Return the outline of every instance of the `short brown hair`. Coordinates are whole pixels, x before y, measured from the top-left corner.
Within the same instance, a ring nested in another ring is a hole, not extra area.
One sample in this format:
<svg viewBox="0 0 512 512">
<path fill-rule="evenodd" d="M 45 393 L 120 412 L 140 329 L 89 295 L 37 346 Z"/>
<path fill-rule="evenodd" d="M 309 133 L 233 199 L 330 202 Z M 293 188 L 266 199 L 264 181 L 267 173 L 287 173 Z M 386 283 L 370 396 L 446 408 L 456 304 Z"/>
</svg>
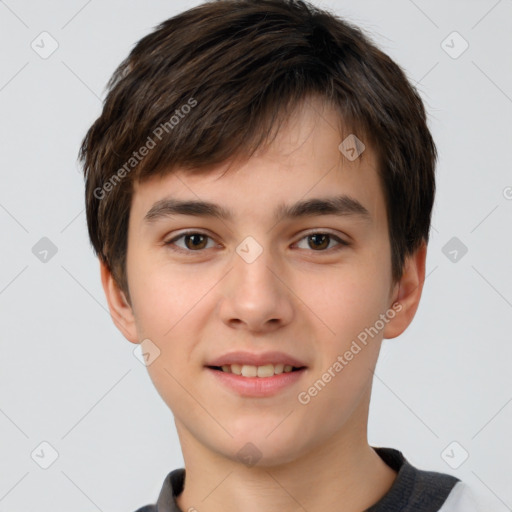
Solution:
<svg viewBox="0 0 512 512">
<path fill-rule="evenodd" d="M 295 107 L 312 95 L 322 97 L 339 111 L 341 124 L 365 143 L 371 143 L 378 159 L 378 171 L 386 203 L 389 226 L 393 281 L 398 281 L 402 275 L 404 259 L 428 240 L 435 189 L 436 147 L 427 126 L 424 106 L 420 97 L 399 66 L 376 46 L 361 29 L 333 14 L 300 0 L 212 0 L 186 11 L 165 21 L 138 42 L 110 79 L 102 113 L 89 129 L 82 143 L 79 156 L 84 168 L 88 231 L 95 253 L 106 263 L 118 285 L 130 302 L 126 271 L 127 230 L 134 183 L 154 175 L 168 173 L 177 167 L 199 171 L 227 161 L 236 156 L 250 156 L 264 143 L 272 140 L 271 134 Z"/>
</svg>

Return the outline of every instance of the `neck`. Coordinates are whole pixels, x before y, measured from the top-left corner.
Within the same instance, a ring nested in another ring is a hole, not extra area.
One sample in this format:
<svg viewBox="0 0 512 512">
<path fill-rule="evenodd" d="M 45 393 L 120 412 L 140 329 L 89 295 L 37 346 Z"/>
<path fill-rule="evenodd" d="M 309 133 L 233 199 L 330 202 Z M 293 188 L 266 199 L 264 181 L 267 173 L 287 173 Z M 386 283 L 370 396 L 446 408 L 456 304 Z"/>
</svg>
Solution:
<svg viewBox="0 0 512 512">
<path fill-rule="evenodd" d="M 186 471 L 184 491 L 176 498 L 181 511 L 221 512 L 258 512 L 262 510 L 279 510 L 283 512 L 293 512 L 306 510 L 310 512 L 335 510 L 341 512 L 359 512 L 368 508 L 377 502 L 388 492 L 396 477 L 396 472 L 386 465 L 367 441 L 366 425 L 362 428 L 357 413 L 351 416 L 351 424 L 346 424 L 342 431 L 284 463 L 250 467 L 237 460 L 209 450 L 195 439 L 182 423 L 176 422 L 184 457 Z"/>
</svg>

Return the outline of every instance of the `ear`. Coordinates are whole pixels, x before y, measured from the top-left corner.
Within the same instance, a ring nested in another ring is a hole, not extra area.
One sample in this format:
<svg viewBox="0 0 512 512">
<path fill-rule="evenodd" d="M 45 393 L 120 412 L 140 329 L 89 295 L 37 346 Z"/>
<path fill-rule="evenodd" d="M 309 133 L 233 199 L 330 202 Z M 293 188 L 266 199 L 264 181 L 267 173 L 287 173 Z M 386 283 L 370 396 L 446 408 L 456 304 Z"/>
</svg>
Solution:
<svg viewBox="0 0 512 512">
<path fill-rule="evenodd" d="M 403 333 L 412 321 L 419 305 L 425 278 L 425 267 L 427 246 L 424 241 L 418 250 L 413 254 L 406 258 L 403 275 L 399 282 L 395 286 L 394 296 L 390 307 L 392 307 L 396 314 L 387 324 L 384 330 L 383 338 L 390 339 L 398 336 Z"/>
<path fill-rule="evenodd" d="M 127 340 L 135 344 L 139 343 L 134 315 L 132 309 L 127 300 L 124 293 L 121 291 L 106 264 L 99 258 L 100 266 L 100 271 L 102 284 L 109 308 L 112 320 L 117 327 Z"/>
</svg>

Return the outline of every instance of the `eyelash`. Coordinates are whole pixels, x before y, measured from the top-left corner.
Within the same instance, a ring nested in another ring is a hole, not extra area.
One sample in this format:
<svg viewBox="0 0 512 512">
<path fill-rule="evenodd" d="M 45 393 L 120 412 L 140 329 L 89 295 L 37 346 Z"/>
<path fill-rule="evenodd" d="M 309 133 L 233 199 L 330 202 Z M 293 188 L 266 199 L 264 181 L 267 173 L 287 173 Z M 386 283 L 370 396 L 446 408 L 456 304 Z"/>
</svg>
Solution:
<svg viewBox="0 0 512 512">
<path fill-rule="evenodd" d="M 207 249 L 200 249 L 196 250 L 184 249 L 180 247 L 173 246 L 176 241 L 190 235 L 201 235 L 213 240 L 212 236 L 200 231 L 186 231 L 171 239 L 165 242 L 164 245 L 168 246 L 172 251 L 184 253 L 200 253 L 205 251 Z M 315 231 L 305 234 L 299 241 L 299 242 L 309 237 L 316 235 L 326 235 L 338 242 L 338 247 L 333 250 L 338 251 L 345 247 L 349 247 L 351 244 L 331 233 L 322 231 Z M 323 253 L 332 251 L 333 247 L 329 249 L 317 250 L 310 249 L 313 252 Z"/>
</svg>

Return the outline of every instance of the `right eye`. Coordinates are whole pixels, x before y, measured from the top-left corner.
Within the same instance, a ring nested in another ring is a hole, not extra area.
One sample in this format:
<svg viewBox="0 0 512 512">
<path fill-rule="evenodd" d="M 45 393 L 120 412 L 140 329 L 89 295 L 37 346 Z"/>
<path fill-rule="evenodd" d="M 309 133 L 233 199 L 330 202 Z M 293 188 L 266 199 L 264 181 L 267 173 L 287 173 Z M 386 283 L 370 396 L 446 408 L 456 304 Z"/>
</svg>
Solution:
<svg viewBox="0 0 512 512">
<path fill-rule="evenodd" d="M 187 231 L 165 242 L 165 245 L 169 247 L 171 250 L 181 252 L 200 252 L 202 249 L 209 248 L 205 246 L 205 241 L 208 239 L 213 240 L 210 236 L 205 233 L 200 232 L 196 231 Z M 182 246 L 176 244 L 177 241 L 183 239 L 184 245 Z"/>
</svg>

